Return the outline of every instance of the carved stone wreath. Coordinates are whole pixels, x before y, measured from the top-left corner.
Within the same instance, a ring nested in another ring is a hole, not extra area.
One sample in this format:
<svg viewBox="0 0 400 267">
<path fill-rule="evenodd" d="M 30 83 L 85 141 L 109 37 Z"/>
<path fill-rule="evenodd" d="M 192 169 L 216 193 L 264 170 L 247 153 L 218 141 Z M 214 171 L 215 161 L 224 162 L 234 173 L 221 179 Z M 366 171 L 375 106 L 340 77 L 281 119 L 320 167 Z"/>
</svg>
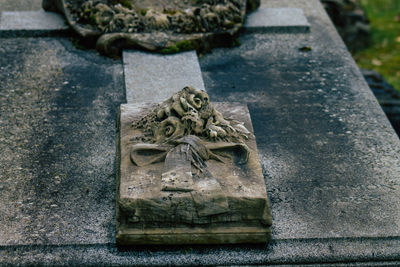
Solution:
<svg viewBox="0 0 400 267">
<path fill-rule="evenodd" d="M 235 35 L 243 24 L 246 13 L 258 7 L 260 0 L 43 0 L 43 8 L 46 10 L 62 12 L 70 26 L 82 37 L 87 38 L 98 39 L 96 46 L 99 51 L 107 55 L 119 54 L 122 48 L 140 48 L 152 51 L 168 53 L 191 49 L 203 50 L 220 45 L 227 45 L 234 40 Z"/>
</svg>

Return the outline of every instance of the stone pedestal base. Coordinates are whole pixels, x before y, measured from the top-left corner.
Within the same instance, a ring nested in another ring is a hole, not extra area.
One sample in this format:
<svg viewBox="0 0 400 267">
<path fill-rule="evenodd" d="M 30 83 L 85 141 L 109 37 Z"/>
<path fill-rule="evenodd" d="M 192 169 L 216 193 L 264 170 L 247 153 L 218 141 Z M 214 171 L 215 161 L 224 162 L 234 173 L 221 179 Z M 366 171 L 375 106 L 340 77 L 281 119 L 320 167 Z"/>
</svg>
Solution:
<svg viewBox="0 0 400 267">
<path fill-rule="evenodd" d="M 223 226 L 221 227 L 212 227 L 208 228 L 196 227 L 177 228 L 173 229 L 169 228 L 151 229 L 120 228 L 117 234 L 117 245 L 163 245 L 186 244 L 224 244 L 247 243 L 267 243 L 270 239 L 270 229 L 267 227 L 235 227 Z"/>
<path fill-rule="evenodd" d="M 132 147 L 138 144 L 134 137 L 140 134 L 142 130 L 132 127 L 132 122 L 144 117 L 155 108 L 155 105 L 137 105 L 127 104 L 120 107 L 119 122 L 119 135 L 117 147 L 118 166 L 117 179 L 117 232 L 116 237 L 118 245 L 161 244 L 220 244 L 243 243 L 259 243 L 268 242 L 271 222 L 269 206 L 264 179 L 254 136 L 251 135 L 245 143 L 250 153 L 246 164 L 240 164 L 239 159 L 244 158 L 237 147 L 220 147 L 218 153 L 224 158 L 224 162 L 212 159 L 206 161 L 207 169 L 211 174 L 212 179 L 193 176 L 191 183 L 181 184 L 189 189 L 185 190 L 169 189 L 175 187 L 179 189 L 180 184 L 187 181 L 173 181 L 171 187 L 165 186 L 166 182 L 171 182 L 164 179 L 166 174 L 165 166 L 166 162 L 161 160 L 144 166 L 138 166 L 133 163 L 131 157 Z M 252 132 L 253 130 L 247 106 L 236 103 L 213 103 L 214 107 L 221 112 L 224 117 L 243 122 L 245 127 Z M 211 142 L 204 142 L 211 149 L 215 148 L 215 144 Z M 172 148 L 160 147 L 159 151 L 168 150 Z M 141 157 L 145 158 L 148 154 L 144 153 Z M 154 148 L 147 153 L 154 153 Z"/>
</svg>

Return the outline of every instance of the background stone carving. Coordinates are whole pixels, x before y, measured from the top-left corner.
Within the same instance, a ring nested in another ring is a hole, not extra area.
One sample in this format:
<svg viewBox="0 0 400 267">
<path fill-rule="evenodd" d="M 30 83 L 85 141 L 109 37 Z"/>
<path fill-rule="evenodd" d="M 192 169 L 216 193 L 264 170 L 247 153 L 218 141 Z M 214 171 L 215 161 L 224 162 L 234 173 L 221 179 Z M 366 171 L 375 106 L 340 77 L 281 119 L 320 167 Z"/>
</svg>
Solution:
<svg viewBox="0 0 400 267">
<path fill-rule="evenodd" d="M 83 38 L 97 40 L 96 46 L 99 51 L 108 55 L 115 55 L 120 53 L 121 49 L 126 47 L 143 49 L 168 53 L 191 49 L 206 50 L 214 46 L 229 45 L 233 43 L 235 35 L 243 24 L 246 12 L 253 10 L 259 6 L 259 0 L 202 0 L 180 1 L 164 0 L 160 1 L 152 0 L 141 1 L 127 0 L 43 0 L 43 6 L 44 10 L 57 11 L 64 14 L 70 26 Z"/>
</svg>

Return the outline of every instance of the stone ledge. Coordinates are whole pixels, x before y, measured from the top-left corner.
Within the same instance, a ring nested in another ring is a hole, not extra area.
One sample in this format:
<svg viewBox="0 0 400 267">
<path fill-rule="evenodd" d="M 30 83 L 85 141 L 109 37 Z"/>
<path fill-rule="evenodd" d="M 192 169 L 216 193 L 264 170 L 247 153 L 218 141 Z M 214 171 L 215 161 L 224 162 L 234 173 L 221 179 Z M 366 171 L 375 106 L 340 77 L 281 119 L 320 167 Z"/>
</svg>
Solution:
<svg viewBox="0 0 400 267">
<path fill-rule="evenodd" d="M 52 35 L 69 31 L 69 28 L 61 14 L 40 10 L 38 11 L 6 11 L 1 13 L 0 22 L 0 37 L 36 37 Z M 244 27 L 246 32 L 263 33 L 274 32 L 279 33 L 281 32 L 286 33 L 309 32 L 310 26 L 303 12 L 300 8 L 271 8 L 261 7 L 248 15 Z"/>
<path fill-rule="evenodd" d="M 164 55 L 154 54 L 138 51 L 133 51 L 125 50 L 123 53 L 123 60 L 125 77 L 126 93 L 127 102 L 132 103 L 151 102 L 155 103 L 163 101 L 186 86 L 192 86 L 199 90 L 205 90 L 201 71 L 196 52 L 192 51 L 170 55 Z"/>
<path fill-rule="evenodd" d="M 46 12 L 42 10 L 37 11 L 24 11 L 2 12 L 0 19 L 0 37 L 30 37 L 49 36 L 53 36 L 56 34 L 66 33 L 69 32 L 69 26 L 65 22 L 61 15 L 51 12 Z"/>
<path fill-rule="evenodd" d="M 247 16 L 246 21 L 244 26 L 245 32 L 254 33 L 302 33 L 310 31 L 310 25 L 301 8 L 271 8 L 261 7 L 255 11 Z"/>
<path fill-rule="evenodd" d="M 313 239 L 273 240 L 267 245 L 240 245 L 218 246 L 177 246 L 173 247 L 157 246 L 151 246 L 150 255 L 148 246 L 137 246 L 124 250 L 119 251 L 114 244 L 62 245 L 30 246 L 16 246 L 0 247 L 0 264 L 15 264 L 58 265 L 62 264 L 81 265 L 138 265 L 143 266 L 174 265 L 208 265 L 289 264 L 325 264 L 322 266 L 399 266 L 398 255 L 400 248 L 400 238 L 376 238 L 338 238 L 336 239 Z"/>
<path fill-rule="evenodd" d="M 201 228 L 177 228 L 173 229 L 167 228 L 152 229 L 143 231 L 144 230 L 121 229 L 117 234 L 118 245 L 134 244 L 139 245 L 176 245 L 177 243 L 190 245 L 197 244 L 207 245 L 216 244 L 243 243 L 247 244 L 252 243 L 268 243 L 271 237 L 270 228 L 262 227 L 249 226 L 247 227 L 222 227 L 205 230 Z"/>
</svg>

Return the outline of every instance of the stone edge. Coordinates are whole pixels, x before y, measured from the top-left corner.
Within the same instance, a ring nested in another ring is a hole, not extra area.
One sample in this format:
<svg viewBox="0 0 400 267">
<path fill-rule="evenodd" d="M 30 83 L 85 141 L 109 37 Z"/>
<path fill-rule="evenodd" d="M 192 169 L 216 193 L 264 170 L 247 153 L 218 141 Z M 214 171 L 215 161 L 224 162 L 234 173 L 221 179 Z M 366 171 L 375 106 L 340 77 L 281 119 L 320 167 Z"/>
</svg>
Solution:
<svg viewBox="0 0 400 267">
<path fill-rule="evenodd" d="M 7 28 L 5 29 L 1 27 L 2 12 L 0 14 L 0 38 L 26 37 L 43 37 L 58 36 L 72 33 L 71 29 L 67 26 L 51 29 L 15 29 Z M 275 25 L 253 26 L 249 26 L 245 24 L 241 30 L 241 32 L 250 33 L 305 33 L 310 31 L 310 24 L 298 25 L 289 25 L 279 26 Z M 26 11 L 7 11 L 7 13 L 15 13 L 16 15 L 26 13 Z M 60 14 L 51 13 L 52 16 L 59 16 L 60 20 L 64 20 Z M 249 16 L 254 15 L 257 10 L 248 15 Z M 265 9 L 265 7 L 260 7 L 260 9 Z M 43 12 L 42 10 L 37 12 Z"/>
<path fill-rule="evenodd" d="M 117 234 L 117 246 L 122 246 L 134 243 L 138 245 L 192 245 L 231 244 L 233 239 L 235 244 L 243 243 L 247 244 L 252 243 L 268 243 L 271 239 L 271 231 L 269 227 L 262 228 L 258 227 L 243 227 L 217 228 L 213 229 L 211 233 L 205 233 L 204 229 L 198 227 L 196 228 L 189 228 L 163 229 L 164 228 L 143 231 L 136 229 L 122 229 Z M 179 239 L 179 242 L 170 242 L 175 239 Z"/>
<path fill-rule="evenodd" d="M 367 266 L 399 266 L 400 260 L 400 237 L 390 237 L 386 238 L 348 238 L 289 240 L 272 240 L 268 246 L 264 245 L 191 246 L 179 247 L 151 246 L 151 258 L 149 258 L 148 247 L 144 246 L 137 246 L 119 250 L 115 243 L 105 244 L 73 245 L 51 245 L 13 246 L 0 247 L 0 264 L 17 264 L 21 265 L 25 264 L 46 265 L 62 264 L 117 265 L 138 265 L 142 266 L 177 265 L 217 265 L 276 264 L 326 264 L 330 266 L 354 266 L 358 265 Z"/>
<path fill-rule="evenodd" d="M 41 10 L 37 11 L 6 11 L 0 12 L 0 38 L 4 38 L 27 37 L 55 37 L 67 35 L 72 34 L 72 32 L 68 25 L 64 25 L 63 27 L 59 27 L 43 29 L 38 28 L 36 29 L 24 29 L 14 28 L 16 29 L 2 27 L 3 12 L 9 14 L 15 13 L 15 16 L 18 16 L 18 14 L 22 14 L 29 12 L 38 12 L 46 14 L 46 12 Z M 60 21 L 64 21 L 60 14 L 50 12 L 52 17 L 59 17 Z M 47 18 L 43 18 L 44 20 Z"/>
<path fill-rule="evenodd" d="M 299 8 L 272 8 L 260 6 L 257 10 L 247 15 L 248 16 L 247 20 L 240 32 L 249 33 L 306 33 L 310 32 L 310 28 L 311 26 L 304 14 L 303 10 Z M 299 23 L 291 25 L 271 25 L 253 26 L 248 24 L 249 17 L 260 15 L 256 13 L 263 13 L 267 9 L 295 9 L 301 17 L 305 23 Z"/>
</svg>

